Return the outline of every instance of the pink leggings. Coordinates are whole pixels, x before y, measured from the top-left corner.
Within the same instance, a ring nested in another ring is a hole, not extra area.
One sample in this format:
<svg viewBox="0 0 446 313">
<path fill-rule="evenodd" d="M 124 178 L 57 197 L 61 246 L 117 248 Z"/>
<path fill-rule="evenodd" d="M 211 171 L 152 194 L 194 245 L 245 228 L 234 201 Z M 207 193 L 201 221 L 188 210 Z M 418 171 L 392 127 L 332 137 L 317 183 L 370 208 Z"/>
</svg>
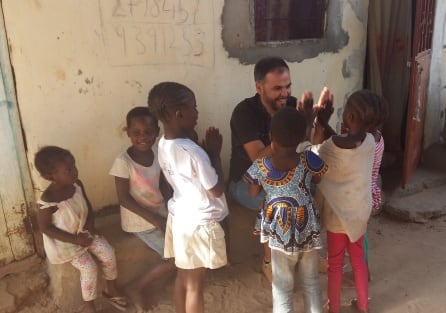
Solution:
<svg viewBox="0 0 446 313">
<path fill-rule="evenodd" d="M 368 311 L 368 273 L 365 259 L 363 243 L 363 235 L 355 242 L 351 242 L 346 234 L 340 233 L 334 233 L 327 231 L 328 266 L 328 289 L 329 311 L 331 313 L 340 313 L 340 299 L 342 283 L 343 264 L 346 248 L 348 251 L 351 265 L 353 269 L 355 280 L 355 287 L 358 299 L 357 305 L 360 310 Z"/>
<path fill-rule="evenodd" d="M 113 247 L 106 241 L 106 239 L 100 236 L 94 236 L 93 241 L 86 252 L 72 260 L 71 263 L 74 267 L 80 271 L 80 278 L 82 297 L 84 301 L 91 301 L 97 298 L 97 283 L 98 269 L 95 261 L 90 253 L 92 253 L 101 263 L 105 280 L 115 280 L 117 277 L 117 269 L 115 256 Z"/>
</svg>

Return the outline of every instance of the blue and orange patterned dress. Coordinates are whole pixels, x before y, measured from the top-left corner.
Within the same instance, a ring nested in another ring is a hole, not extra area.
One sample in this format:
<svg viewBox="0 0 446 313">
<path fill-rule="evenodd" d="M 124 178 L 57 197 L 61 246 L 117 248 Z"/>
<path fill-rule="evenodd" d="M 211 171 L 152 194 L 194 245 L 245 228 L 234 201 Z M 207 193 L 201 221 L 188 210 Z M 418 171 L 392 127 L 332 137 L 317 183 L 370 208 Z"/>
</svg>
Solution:
<svg viewBox="0 0 446 313">
<path fill-rule="evenodd" d="M 310 151 L 305 151 L 299 154 L 299 162 L 296 168 L 286 171 L 281 171 L 274 169 L 270 157 L 264 157 L 256 160 L 250 167 L 244 175 L 244 179 L 251 184 L 261 185 L 266 193 L 264 204 L 261 214 L 262 219 L 261 228 L 261 242 L 269 242 L 270 248 L 279 250 L 287 254 L 295 254 L 304 251 L 321 248 L 319 213 L 315 207 L 310 190 L 310 183 L 313 176 L 322 176 L 328 169 L 327 165 L 317 155 Z"/>
</svg>

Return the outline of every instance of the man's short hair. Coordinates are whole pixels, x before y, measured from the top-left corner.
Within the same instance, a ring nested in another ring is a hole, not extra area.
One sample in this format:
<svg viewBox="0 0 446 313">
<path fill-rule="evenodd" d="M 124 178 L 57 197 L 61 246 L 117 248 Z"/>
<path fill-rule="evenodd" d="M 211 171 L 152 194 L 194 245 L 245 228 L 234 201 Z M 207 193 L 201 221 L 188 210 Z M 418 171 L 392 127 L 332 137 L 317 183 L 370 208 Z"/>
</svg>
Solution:
<svg viewBox="0 0 446 313">
<path fill-rule="evenodd" d="M 278 70 L 281 71 L 286 70 L 284 69 L 289 70 L 289 68 L 285 61 L 282 58 L 278 57 L 267 57 L 258 61 L 255 66 L 254 71 L 254 76 L 255 82 L 259 82 L 263 80 L 268 73 Z"/>
</svg>

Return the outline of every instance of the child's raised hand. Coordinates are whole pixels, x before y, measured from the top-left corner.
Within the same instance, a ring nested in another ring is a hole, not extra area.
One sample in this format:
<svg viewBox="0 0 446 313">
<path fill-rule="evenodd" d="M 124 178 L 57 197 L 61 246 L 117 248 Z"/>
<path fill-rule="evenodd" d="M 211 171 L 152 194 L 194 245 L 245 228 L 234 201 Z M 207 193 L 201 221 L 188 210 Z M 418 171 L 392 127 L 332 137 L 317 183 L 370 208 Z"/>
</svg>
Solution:
<svg viewBox="0 0 446 313">
<path fill-rule="evenodd" d="M 303 113 L 307 122 L 307 123 L 312 124 L 314 119 L 314 112 L 313 108 L 314 102 L 312 93 L 310 91 L 306 91 L 302 94 L 300 102 L 298 100 L 297 106 L 297 110 Z"/>
<path fill-rule="evenodd" d="M 210 157 L 213 156 L 219 156 L 221 151 L 223 138 L 219 131 L 219 129 L 214 127 L 209 127 L 206 131 L 205 138 L 202 145 L 203 147 Z"/>
<path fill-rule="evenodd" d="M 92 235 L 88 232 L 82 232 L 78 234 L 75 239 L 75 243 L 83 247 L 87 247 L 92 244 L 93 239 Z"/>
<path fill-rule="evenodd" d="M 320 95 L 319 101 L 317 105 L 316 113 L 316 117 L 317 123 L 318 123 L 324 126 L 327 125 L 329 120 L 331 116 L 334 111 L 333 102 L 333 94 L 331 94 L 328 88 L 324 87 Z"/>
</svg>

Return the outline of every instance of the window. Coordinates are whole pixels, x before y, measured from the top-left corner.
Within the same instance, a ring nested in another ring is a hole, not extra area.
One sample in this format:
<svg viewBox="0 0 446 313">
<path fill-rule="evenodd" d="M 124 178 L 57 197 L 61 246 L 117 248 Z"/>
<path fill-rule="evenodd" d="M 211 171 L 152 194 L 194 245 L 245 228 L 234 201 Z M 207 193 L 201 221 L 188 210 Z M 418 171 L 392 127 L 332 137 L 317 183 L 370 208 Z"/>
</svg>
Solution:
<svg viewBox="0 0 446 313">
<path fill-rule="evenodd" d="M 251 0 L 247 1 L 235 0 L 224 0 L 224 4 L 222 16 L 222 34 L 223 44 L 229 57 L 236 58 L 243 64 L 254 64 L 262 57 L 278 55 L 290 62 L 300 62 L 306 59 L 315 57 L 321 53 L 338 51 L 348 44 L 349 35 L 342 27 L 344 7 L 350 6 L 359 20 L 367 20 L 367 10 L 368 4 L 359 0 L 354 1 L 304 0 Z M 366 24 L 364 24 L 364 32 L 366 29 Z"/>
<path fill-rule="evenodd" d="M 325 22 L 326 0 L 254 0 L 255 27 L 255 42 L 281 41 L 316 38 L 321 38 L 324 36 Z"/>
</svg>

